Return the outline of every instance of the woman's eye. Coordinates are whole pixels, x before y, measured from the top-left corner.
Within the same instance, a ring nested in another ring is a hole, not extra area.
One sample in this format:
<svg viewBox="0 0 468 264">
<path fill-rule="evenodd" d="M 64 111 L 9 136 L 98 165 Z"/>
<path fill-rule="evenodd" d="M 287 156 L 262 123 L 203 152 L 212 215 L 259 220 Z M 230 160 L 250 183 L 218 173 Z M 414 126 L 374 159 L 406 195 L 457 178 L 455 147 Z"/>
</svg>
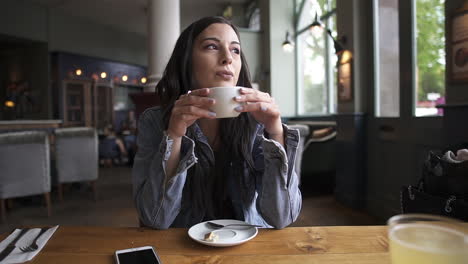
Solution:
<svg viewBox="0 0 468 264">
<path fill-rule="evenodd" d="M 238 48 L 234 48 L 232 49 L 234 53 L 239 54 L 240 54 L 240 49 Z"/>
<path fill-rule="evenodd" d="M 208 49 L 212 49 L 210 50 L 217 49 L 217 46 L 214 44 L 209 44 L 204 48 Z"/>
</svg>

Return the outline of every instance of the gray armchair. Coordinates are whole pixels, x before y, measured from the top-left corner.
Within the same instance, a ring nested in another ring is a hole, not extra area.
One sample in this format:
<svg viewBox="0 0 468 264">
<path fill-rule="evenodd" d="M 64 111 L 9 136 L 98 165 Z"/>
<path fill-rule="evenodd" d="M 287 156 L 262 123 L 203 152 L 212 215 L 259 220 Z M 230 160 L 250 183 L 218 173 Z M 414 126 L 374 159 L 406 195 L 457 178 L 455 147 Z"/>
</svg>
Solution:
<svg viewBox="0 0 468 264">
<path fill-rule="evenodd" d="M 29 131 L 25 132 L 13 132 L 0 134 L 0 166 L 1 170 L 0 177 L 0 202 L 2 221 L 6 221 L 6 209 L 5 200 L 12 198 L 43 194 L 46 202 L 48 217 L 51 213 L 50 190 L 51 190 L 50 163 L 49 142 L 47 133 L 42 131 Z"/>
<path fill-rule="evenodd" d="M 83 182 L 90 182 L 94 195 L 94 199 L 97 200 L 96 180 L 98 179 L 98 142 L 97 133 L 95 128 L 81 127 L 75 128 L 63 128 L 55 130 L 55 152 L 59 200 L 63 200 L 63 189 L 62 187 L 64 183 Z"/>
</svg>

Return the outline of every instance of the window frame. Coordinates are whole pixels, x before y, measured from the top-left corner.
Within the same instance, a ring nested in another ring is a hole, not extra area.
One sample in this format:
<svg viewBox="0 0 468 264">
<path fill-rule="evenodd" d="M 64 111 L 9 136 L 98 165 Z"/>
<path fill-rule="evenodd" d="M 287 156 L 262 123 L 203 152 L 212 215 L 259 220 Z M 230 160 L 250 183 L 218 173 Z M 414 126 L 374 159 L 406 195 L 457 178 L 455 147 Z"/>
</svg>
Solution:
<svg viewBox="0 0 468 264">
<path fill-rule="evenodd" d="M 307 0 L 300 1 L 298 6 L 294 6 L 295 14 L 295 18 L 294 25 L 295 29 L 294 40 L 297 45 L 295 51 L 296 77 L 296 116 L 302 117 L 313 116 L 327 116 L 336 114 L 337 110 L 337 101 L 336 94 L 337 96 L 336 77 L 337 79 L 336 71 L 330 70 L 336 66 L 331 66 L 331 58 L 334 54 L 333 49 L 333 43 L 329 36 L 324 31 L 324 49 L 325 51 L 323 55 L 324 59 L 325 69 L 324 84 L 326 87 L 326 106 L 327 112 L 321 112 L 309 113 L 301 112 L 303 105 L 301 98 L 303 98 L 304 91 L 302 83 L 302 68 L 299 64 L 299 37 L 303 34 L 311 34 L 308 32 L 311 24 L 309 24 L 300 28 L 300 19 L 303 13 L 304 12 L 309 11 L 304 8 Z M 329 19 L 336 19 L 336 6 L 330 10 L 325 12 L 319 19 L 323 26 L 330 29 L 329 23 Z M 294 1 L 295 5 L 299 2 L 298 1 Z M 327 1 L 332 2 L 332 0 Z"/>
<path fill-rule="evenodd" d="M 418 25 L 417 16 L 417 0 L 411 0 L 411 7 L 412 43 L 412 71 L 413 75 L 412 82 L 412 93 L 411 112 L 411 116 L 415 118 L 439 118 L 444 116 L 443 111 L 442 114 L 428 115 L 416 115 L 418 100 L 418 81 L 417 81 L 420 76 L 418 74 L 418 41 L 417 43 L 418 36 L 417 34 L 418 30 L 417 23 Z M 444 96 L 447 96 L 446 92 L 447 82 L 447 53 L 444 57 L 445 59 L 444 81 L 445 87 Z M 445 26 L 447 22 L 447 14 L 444 14 L 444 36 L 445 40 L 444 51 L 446 54 L 447 50 L 447 34 Z M 445 0 L 443 4 L 445 11 L 445 6 L 447 1 Z"/>
<path fill-rule="evenodd" d="M 405 119 L 414 118 L 418 119 L 425 118 L 439 118 L 444 115 L 423 115 L 417 116 L 416 111 L 418 99 L 417 83 L 418 77 L 418 62 L 417 58 L 418 54 L 417 41 L 417 0 L 405 1 L 399 1 L 398 11 L 399 33 L 399 75 L 399 116 L 383 116 L 380 114 L 381 110 L 381 105 L 379 100 L 381 91 L 379 87 L 380 77 L 380 63 L 378 52 L 380 46 L 379 39 L 379 4 L 380 0 L 372 0 L 372 21 L 374 26 L 372 30 L 373 38 L 373 63 L 374 67 L 373 94 L 373 116 L 376 118 L 401 118 Z M 445 71 L 448 71 L 446 66 Z M 445 79 L 445 84 L 448 82 Z"/>
</svg>

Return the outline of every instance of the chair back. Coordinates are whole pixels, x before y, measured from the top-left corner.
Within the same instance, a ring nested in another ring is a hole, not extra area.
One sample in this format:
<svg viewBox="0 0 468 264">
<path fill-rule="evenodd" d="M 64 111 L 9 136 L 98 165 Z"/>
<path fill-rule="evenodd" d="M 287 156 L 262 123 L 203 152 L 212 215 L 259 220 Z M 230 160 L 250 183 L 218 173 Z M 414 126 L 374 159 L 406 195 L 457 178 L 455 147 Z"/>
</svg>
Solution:
<svg viewBox="0 0 468 264">
<path fill-rule="evenodd" d="M 3 199 L 35 195 L 50 192 L 51 187 L 50 172 L 50 158 L 48 134 L 43 131 L 26 131 L 22 132 L 12 132 L 0 134 L 0 198 Z"/>
<path fill-rule="evenodd" d="M 75 128 L 61 128 L 55 130 L 55 152 L 57 175 L 58 183 L 65 183 L 87 181 L 95 181 L 98 177 L 98 140 L 96 128 L 86 127 L 77 127 Z"/>
</svg>

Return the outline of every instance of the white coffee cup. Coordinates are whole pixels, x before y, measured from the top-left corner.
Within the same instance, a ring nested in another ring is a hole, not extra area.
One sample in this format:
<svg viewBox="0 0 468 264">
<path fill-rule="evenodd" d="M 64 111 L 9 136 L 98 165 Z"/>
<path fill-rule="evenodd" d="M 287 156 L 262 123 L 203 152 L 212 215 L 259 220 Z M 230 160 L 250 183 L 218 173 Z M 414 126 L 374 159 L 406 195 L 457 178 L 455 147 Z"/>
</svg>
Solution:
<svg viewBox="0 0 468 264">
<path fill-rule="evenodd" d="M 235 101 L 236 96 L 240 95 L 240 87 L 214 87 L 210 88 L 210 92 L 208 95 L 208 97 L 215 99 L 216 103 L 209 110 L 216 113 L 216 118 L 229 118 L 236 117 L 241 113 L 234 110 L 237 106 L 243 105 L 240 103 Z"/>
</svg>

